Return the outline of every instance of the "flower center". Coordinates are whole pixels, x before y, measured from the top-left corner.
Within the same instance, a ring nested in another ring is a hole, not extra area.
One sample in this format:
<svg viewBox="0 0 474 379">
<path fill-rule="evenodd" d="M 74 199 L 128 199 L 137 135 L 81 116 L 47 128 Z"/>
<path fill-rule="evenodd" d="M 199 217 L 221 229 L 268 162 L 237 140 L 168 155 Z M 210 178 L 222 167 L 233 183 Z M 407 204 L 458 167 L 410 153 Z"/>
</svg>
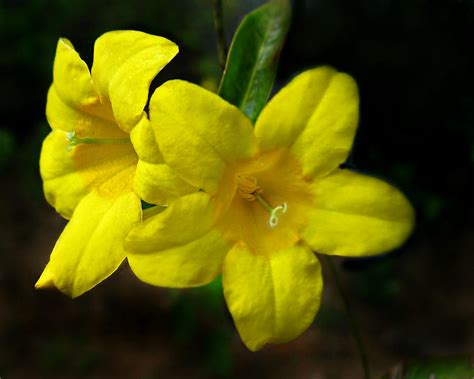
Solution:
<svg viewBox="0 0 474 379">
<path fill-rule="evenodd" d="M 308 211 L 313 203 L 313 196 L 310 185 L 303 176 L 300 162 L 292 156 L 285 149 L 272 152 L 263 153 L 251 160 L 242 162 L 232 167 L 225 174 L 225 179 L 218 192 L 222 197 L 222 207 L 215 212 L 219 215 L 216 227 L 221 231 L 225 239 L 231 244 L 243 242 L 257 255 L 269 255 L 293 245 L 300 240 L 300 231 L 305 227 L 308 217 Z"/>
<path fill-rule="evenodd" d="M 110 145 L 131 144 L 130 138 L 99 138 L 87 137 L 81 138 L 77 137 L 75 131 L 67 132 L 66 138 L 69 143 L 66 148 L 67 152 L 71 151 L 73 147 L 82 144 Z"/>
<path fill-rule="evenodd" d="M 259 186 L 256 178 L 251 176 L 239 175 L 237 177 L 237 192 L 239 196 L 246 200 L 251 202 L 256 200 L 270 215 L 269 219 L 269 223 L 270 227 L 275 228 L 278 224 L 278 219 L 279 215 L 286 213 L 288 208 L 286 202 L 280 205 L 273 207 L 267 202 L 261 194 L 263 191 L 262 187 Z"/>
</svg>

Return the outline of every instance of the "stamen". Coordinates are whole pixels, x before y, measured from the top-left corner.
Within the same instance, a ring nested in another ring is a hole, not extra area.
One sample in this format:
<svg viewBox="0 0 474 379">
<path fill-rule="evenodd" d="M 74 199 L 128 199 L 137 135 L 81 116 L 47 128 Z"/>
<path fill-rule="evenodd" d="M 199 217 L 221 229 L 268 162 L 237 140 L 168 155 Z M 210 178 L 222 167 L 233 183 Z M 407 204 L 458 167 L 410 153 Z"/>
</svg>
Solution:
<svg viewBox="0 0 474 379">
<path fill-rule="evenodd" d="M 243 198 L 248 201 L 253 201 L 256 199 L 255 195 L 260 193 L 264 190 L 258 185 L 256 178 L 250 176 L 246 176 L 238 175 L 237 178 L 237 190 L 239 195 Z"/>
<path fill-rule="evenodd" d="M 288 207 L 286 203 L 279 205 L 274 208 L 272 208 L 269 204 L 262 196 L 257 193 L 254 195 L 256 199 L 263 207 L 266 210 L 270 213 L 269 224 L 271 228 L 275 228 L 278 224 L 278 216 L 287 212 Z"/>
<path fill-rule="evenodd" d="M 286 203 L 279 205 L 274 208 L 263 198 L 261 194 L 263 191 L 262 187 L 260 187 L 255 177 L 243 175 L 237 175 L 237 193 L 244 199 L 248 201 L 253 201 L 257 200 L 264 209 L 270 213 L 269 224 L 271 228 L 275 228 L 278 224 L 278 219 L 280 215 L 286 213 L 288 208 Z"/>
<path fill-rule="evenodd" d="M 125 144 L 130 144 L 131 142 L 129 138 L 97 138 L 87 137 L 81 138 L 77 137 L 75 131 L 71 131 L 66 134 L 66 138 L 69 143 L 66 148 L 67 151 L 70 152 L 74 146 L 81 144 L 95 144 L 104 145 Z"/>
</svg>

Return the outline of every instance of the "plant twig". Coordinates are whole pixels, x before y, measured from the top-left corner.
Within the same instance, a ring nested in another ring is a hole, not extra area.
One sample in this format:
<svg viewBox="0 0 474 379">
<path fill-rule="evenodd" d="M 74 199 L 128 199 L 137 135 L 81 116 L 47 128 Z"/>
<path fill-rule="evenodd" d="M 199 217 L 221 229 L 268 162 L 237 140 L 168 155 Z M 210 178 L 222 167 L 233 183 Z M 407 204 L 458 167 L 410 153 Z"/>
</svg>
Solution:
<svg viewBox="0 0 474 379">
<path fill-rule="evenodd" d="M 217 47 L 219 58 L 219 62 L 223 70 L 225 67 L 227 56 L 227 50 L 225 34 L 224 29 L 223 15 L 222 6 L 222 0 L 213 0 L 214 12 L 214 23 L 216 32 L 217 40 Z"/>
<path fill-rule="evenodd" d="M 337 290 L 345 308 L 346 313 L 347 317 L 357 349 L 359 357 L 364 374 L 364 379 L 370 379 L 370 370 L 369 366 L 368 357 L 361 335 L 360 330 L 356 321 L 351 307 L 347 296 L 343 289 L 339 276 L 338 272 L 330 256 L 325 255 L 321 255 L 321 257 L 325 262 L 330 272 Z"/>
</svg>

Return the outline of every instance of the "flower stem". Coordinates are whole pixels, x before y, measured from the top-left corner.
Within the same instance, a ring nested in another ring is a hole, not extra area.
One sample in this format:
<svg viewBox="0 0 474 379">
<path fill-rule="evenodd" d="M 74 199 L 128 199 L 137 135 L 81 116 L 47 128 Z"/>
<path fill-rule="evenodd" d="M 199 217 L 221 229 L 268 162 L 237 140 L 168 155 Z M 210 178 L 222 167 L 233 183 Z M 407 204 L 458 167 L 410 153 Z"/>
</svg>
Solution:
<svg viewBox="0 0 474 379">
<path fill-rule="evenodd" d="M 359 328 L 355 318 L 347 296 L 341 284 L 338 272 L 330 256 L 325 255 L 321 255 L 321 257 L 324 261 L 329 269 L 337 290 L 345 308 L 346 313 L 347 317 L 357 349 L 359 357 L 364 374 L 364 379 L 370 379 L 370 371 L 367 352 L 363 342 Z"/>
<path fill-rule="evenodd" d="M 227 50 L 225 34 L 224 29 L 223 17 L 222 4 L 222 0 L 213 0 L 214 10 L 214 23 L 216 31 L 217 37 L 217 47 L 219 58 L 219 62 L 223 70 L 225 67 L 227 56 Z"/>
</svg>

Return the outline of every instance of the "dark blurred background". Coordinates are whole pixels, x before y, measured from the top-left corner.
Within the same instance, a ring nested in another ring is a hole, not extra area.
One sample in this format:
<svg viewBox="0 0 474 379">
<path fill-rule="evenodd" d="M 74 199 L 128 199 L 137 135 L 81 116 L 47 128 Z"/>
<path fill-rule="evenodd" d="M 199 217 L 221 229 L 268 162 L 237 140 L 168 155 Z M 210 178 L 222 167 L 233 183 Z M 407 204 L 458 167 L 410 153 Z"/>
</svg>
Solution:
<svg viewBox="0 0 474 379">
<path fill-rule="evenodd" d="M 22 378 L 290 378 L 362 378 L 344 310 L 326 269 L 323 305 L 314 324 L 301 338 L 284 345 L 271 346 L 252 354 L 241 343 L 224 304 L 219 281 L 198 289 L 177 291 L 150 287 L 135 279 L 126 265 L 100 286 L 73 301 L 55 291 L 35 291 L 33 287 L 65 222 L 43 199 L 37 161 L 42 141 L 48 132 L 44 112 L 47 89 L 52 79 L 52 64 L 58 37 L 68 37 L 90 65 L 94 40 L 109 29 L 135 29 L 168 37 L 180 46 L 180 55 L 161 73 L 157 83 L 169 78 L 182 78 L 216 89 L 221 72 L 217 57 L 211 0 L 115 0 L 0 0 L 0 182 L 0 378 Z M 474 352 L 474 235 L 473 231 L 474 166 L 474 53 L 474 0 L 303 0 L 295 2 L 293 23 L 282 55 L 275 90 L 306 68 L 328 63 L 355 76 L 361 92 L 361 119 L 355 147 L 348 165 L 383 177 L 403 190 L 417 208 L 417 229 L 404 248 L 381 257 L 360 260 L 337 260 L 342 278 L 362 330 L 376 378 L 394 366 L 430 357 L 468 356 Z M 224 0 L 226 32 L 229 41 L 243 15 L 264 1 Z"/>
</svg>

